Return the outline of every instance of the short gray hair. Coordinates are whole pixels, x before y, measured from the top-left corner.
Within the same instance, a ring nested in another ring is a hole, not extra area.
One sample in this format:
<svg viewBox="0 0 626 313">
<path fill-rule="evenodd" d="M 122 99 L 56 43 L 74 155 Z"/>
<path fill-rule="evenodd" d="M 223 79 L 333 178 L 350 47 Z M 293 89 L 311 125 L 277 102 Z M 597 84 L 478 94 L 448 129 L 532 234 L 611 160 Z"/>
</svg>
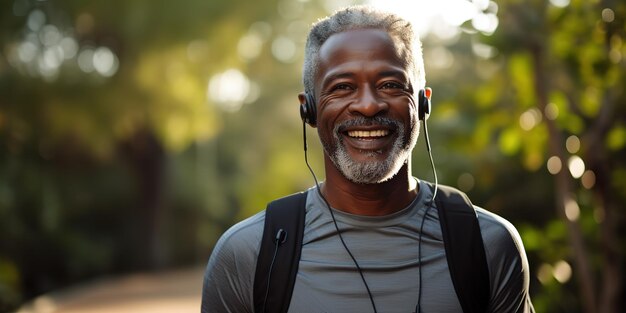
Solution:
<svg viewBox="0 0 626 313">
<path fill-rule="evenodd" d="M 419 89 L 424 88 L 425 82 L 424 66 L 420 40 L 414 31 L 410 22 L 395 14 L 378 10 L 368 6 L 351 6 L 336 12 L 331 16 L 321 19 L 312 26 L 307 38 L 303 68 L 303 81 L 305 92 L 314 95 L 314 83 L 319 63 L 319 50 L 325 41 L 334 34 L 356 29 L 378 29 L 387 32 L 394 42 L 400 58 L 409 72 L 411 83 Z"/>
</svg>

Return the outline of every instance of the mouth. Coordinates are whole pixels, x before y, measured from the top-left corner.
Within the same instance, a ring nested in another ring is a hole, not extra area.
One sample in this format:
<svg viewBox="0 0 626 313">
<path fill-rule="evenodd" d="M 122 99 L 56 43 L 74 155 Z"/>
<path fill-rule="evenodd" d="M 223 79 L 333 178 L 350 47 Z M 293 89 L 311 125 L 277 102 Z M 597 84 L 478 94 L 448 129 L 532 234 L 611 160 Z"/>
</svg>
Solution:
<svg viewBox="0 0 626 313">
<path fill-rule="evenodd" d="M 390 149 L 393 145 L 401 127 L 400 123 L 390 118 L 381 117 L 367 118 L 356 118 L 344 121 L 338 124 L 335 129 L 335 134 L 338 135 L 339 144 L 344 146 L 348 151 L 352 151 L 356 155 L 364 152 L 368 154 L 374 152 L 380 153 Z"/>
<path fill-rule="evenodd" d="M 379 129 L 377 130 L 351 130 L 346 132 L 347 136 L 351 138 L 366 140 L 369 139 L 375 139 L 385 137 L 389 135 L 391 131 L 383 129 Z"/>
<path fill-rule="evenodd" d="M 377 126 L 369 126 L 370 129 L 365 129 L 360 127 L 347 130 L 341 132 L 344 139 L 343 141 L 347 148 L 356 152 L 381 152 L 388 149 L 392 143 L 394 136 L 393 137 L 394 132 L 390 129 L 385 128 L 379 125 Z"/>
</svg>

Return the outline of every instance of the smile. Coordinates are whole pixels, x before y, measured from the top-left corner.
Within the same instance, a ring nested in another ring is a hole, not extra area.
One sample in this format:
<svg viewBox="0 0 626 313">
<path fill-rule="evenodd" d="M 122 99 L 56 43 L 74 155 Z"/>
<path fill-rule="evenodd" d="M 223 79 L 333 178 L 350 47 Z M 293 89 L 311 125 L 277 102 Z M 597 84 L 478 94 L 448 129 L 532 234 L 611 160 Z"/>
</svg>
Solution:
<svg viewBox="0 0 626 313">
<path fill-rule="evenodd" d="M 355 130 L 351 131 L 348 131 L 347 134 L 349 137 L 356 138 L 364 139 L 373 138 L 378 138 L 387 136 L 390 132 L 387 130 L 373 130 L 369 131 L 359 130 Z"/>
</svg>

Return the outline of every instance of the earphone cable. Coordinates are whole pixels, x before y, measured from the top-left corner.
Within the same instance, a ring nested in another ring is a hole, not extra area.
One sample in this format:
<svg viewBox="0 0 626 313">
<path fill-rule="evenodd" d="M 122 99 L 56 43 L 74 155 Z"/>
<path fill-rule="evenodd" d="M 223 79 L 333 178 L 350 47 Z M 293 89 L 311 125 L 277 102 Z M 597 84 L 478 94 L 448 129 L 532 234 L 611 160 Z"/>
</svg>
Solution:
<svg viewBox="0 0 626 313">
<path fill-rule="evenodd" d="M 303 121 L 303 132 L 304 152 L 305 162 L 308 168 L 312 175 L 319 195 L 322 199 L 326 205 L 331 215 L 332 220 L 340 240 L 344 248 L 354 263 L 361 278 L 367 291 L 374 313 L 378 313 L 377 312 L 376 306 L 370 289 L 364 277 L 363 272 L 356 259 L 351 252 L 348 247 L 344 240 L 341 232 L 339 228 L 333 211 L 329 203 L 321 191 L 321 188 L 319 184 L 316 176 L 313 170 L 308 161 L 307 151 L 306 134 L 306 125 Z"/>
<path fill-rule="evenodd" d="M 438 181 L 436 169 L 433 158 L 431 148 L 428 132 L 426 118 L 423 121 L 423 127 L 426 146 L 434 177 L 434 185 L 433 194 L 430 201 L 426 204 L 427 206 L 421 221 L 418 239 L 418 252 L 419 274 L 419 282 L 418 299 L 416 307 L 415 312 L 421 313 L 421 309 L 422 287 L 422 266 L 423 268 L 422 259 L 422 240 L 423 228 L 427 215 L 429 211 L 434 205 L 435 198 L 437 194 L 438 186 Z"/>
<path fill-rule="evenodd" d="M 432 205 L 427 204 L 422 220 L 420 224 L 418 240 L 418 262 L 419 268 L 418 295 L 418 299 L 415 311 L 417 313 L 421 313 L 421 302 L 423 286 L 422 281 L 422 266 L 423 268 L 422 260 L 422 239 L 423 229 L 427 215 Z"/>
<path fill-rule="evenodd" d="M 276 246 L 272 259 L 268 273 L 268 280 L 267 284 L 266 291 L 263 303 L 263 308 L 262 313 L 265 313 L 266 311 L 267 298 L 269 293 L 271 278 L 271 276 L 275 262 L 278 251 L 280 245 L 279 238 L 277 238 L 275 242 Z"/>
<path fill-rule="evenodd" d="M 423 122 L 423 127 L 426 146 L 433 173 L 434 181 L 434 188 L 433 195 L 430 202 L 432 206 L 433 202 L 434 203 L 438 188 L 438 180 L 437 173 L 432 154 L 428 131 L 426 119 L 424 119 Z"/>
</svg>

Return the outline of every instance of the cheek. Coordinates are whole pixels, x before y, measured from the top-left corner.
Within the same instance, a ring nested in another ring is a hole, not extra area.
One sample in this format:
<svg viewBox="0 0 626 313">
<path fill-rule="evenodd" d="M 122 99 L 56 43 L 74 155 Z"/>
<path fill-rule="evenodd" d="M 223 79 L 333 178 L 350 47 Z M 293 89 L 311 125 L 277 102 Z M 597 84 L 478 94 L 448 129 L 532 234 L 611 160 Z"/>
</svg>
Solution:
<svg viewBox="0 0 626 313">
<path fill-rule="evenodd" d="M 318 107 L 317 126 L 319 135 L 325 134 L 327 138 L 328 137 L 332 137 L 334 128 L 337 121 L 342 112 L 340 104 L 330 103 L 326 103 Z"/>
<path fill-rule="evenodd" d="M 417 107 L 410 101 L 402 101 L 397 104 L 397 110 L 395 111 L 396 117 L 403 122 L 408 129 L 412 128 L 418 124 L 418 114 Z"/>
<path fill-rule="evenodd" d="M 418 116 L 418 109 L 416 103 L 410 98 L 408 102 L 406 107 L 407 109 L 407 113 L 409 117 L 412 126 L 413 125 L 418 123 L 419 114 Z"/>
<path fill-rule="evenodd" d="M 324 143 L 328 144 L 334 141 L 334 123 L 333 123 L 327 119 L 324 119 L 322 116 L 322 120 L 318 120 L 317 127 L 317 132 L 320 139 Z"/>
<path fill-rule="evenodd" d="M 411 127 L 415 127 L 419 125 L 418 120 L 419 118 L 417 109 L 413 106 L 411 105 L 407 106 L 409 107 L 408 111 L 410 124 Z"/>
</svg>

